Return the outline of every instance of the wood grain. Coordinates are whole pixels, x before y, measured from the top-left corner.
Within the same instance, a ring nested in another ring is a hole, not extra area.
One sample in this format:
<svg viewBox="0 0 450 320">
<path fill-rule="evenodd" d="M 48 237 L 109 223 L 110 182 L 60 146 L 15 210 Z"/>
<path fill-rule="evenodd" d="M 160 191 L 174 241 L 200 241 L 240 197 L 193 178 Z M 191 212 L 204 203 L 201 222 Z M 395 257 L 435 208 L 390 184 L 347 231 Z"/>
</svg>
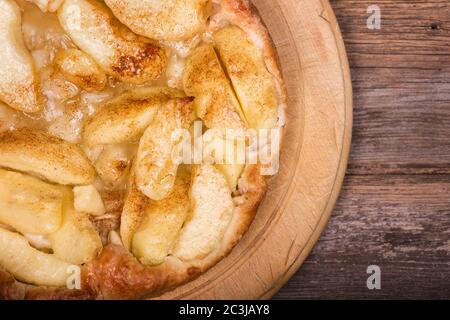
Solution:
<svg viewBox="0 0 450 320">
<path fill-rule="evenodd" d="M 353 1 L 339 0 L 331 2 L 341 26 L 348 52 L 353 78 L 355 110 L 354 141 L 349 170 L 351 174 L 408 173 L 450 173 L 450 141 L 449 137 L 450 119 L 450 1 Z M 380 30 L 368 30 L 366 26 L 367 6 L 377 4 L 382 11 L 382 24 Z"/>
<path fill-rule="evenodd" d="M 343 192 L 327 229 L 312 254 L 295 277 L 277 296 L 277 298 L 336 298 L 340 299 L 383 298 L 402 298 L 417 299 L 421 298 L 448 299 L 450 295 L 450 217 L 449 213 L 450 201 L 450 176 L 396 175 L 380 177 L 375 175 L 367 176 L 348 176 L 345 182 Z M 379 265 L 382 271 L 382 290 L 368 291 L 366 284 L 367 277 L 366 270 L 369 265 Z"/>
<path fill-rule="evenodd" d="M 450 1 L 364 1 L 335 0 L 331 2 L 338 19 L 346 45 L 352 73 L 354 92 L 354 135 L 348 173 L 341 196 L 327 229 L 310 257 L 299 272 L 276 297 L 277 299 L 346 298 L 364 299 L 371 298 L 443 298 L 450 299 L 450 83 Z M 366 268 L 373 263 L 382 268 L 382 291 L 369 291 L 366 286 Z M 382 11 L 382 23 L 380 31 L 366 29 L 367 7 L 376 3 Z"/>
</svg>

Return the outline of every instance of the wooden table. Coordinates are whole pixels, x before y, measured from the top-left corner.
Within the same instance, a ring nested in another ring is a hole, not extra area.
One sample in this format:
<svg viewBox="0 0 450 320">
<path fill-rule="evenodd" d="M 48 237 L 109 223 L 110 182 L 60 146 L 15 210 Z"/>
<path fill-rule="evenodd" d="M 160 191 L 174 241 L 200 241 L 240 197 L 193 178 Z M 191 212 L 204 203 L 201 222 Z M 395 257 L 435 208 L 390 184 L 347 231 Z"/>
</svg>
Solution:
<svg viewBox="0 0 450 320">
<path fill-rule="evenodd" d="M 332 5 L 341 27 L 349 56 L 354 86 L 354 140 L 348 172 L 340 199 L 326 231 L 303 267 L 277 295 L 276 299 L 354 298 L 358 299 L 377 298 L 450 298 L 450 0 L 419 1 L 393 0 L 332 0 Z M 382 15 L 381 30 L 369 30 L 365 22 L 370 15 L 367 11 L 369 5 L 379 5 Z M 366 271 L 369 265 L 378 265 L 381 269 L 381 290 L 368 290 L 366 283 L 369 276 Z"/>
</svg>

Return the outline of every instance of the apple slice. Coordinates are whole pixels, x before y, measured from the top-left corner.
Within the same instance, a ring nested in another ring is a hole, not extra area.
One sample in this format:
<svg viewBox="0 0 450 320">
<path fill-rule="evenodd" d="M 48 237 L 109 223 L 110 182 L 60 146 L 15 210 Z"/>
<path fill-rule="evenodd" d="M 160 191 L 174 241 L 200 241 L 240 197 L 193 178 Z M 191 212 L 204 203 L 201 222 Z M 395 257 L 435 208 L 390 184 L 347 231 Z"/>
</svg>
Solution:
<svg viewBox="0 0 450 320">
<path fill-rule="evenodd" d="M 189 97 L 172 99 L 164 108 L 160 108 L 155 116 L 154 120 L 146 130 L 140 142 L 136 159 L 136 183 L 139 190 L 152 200 L 161 200 L 167 197 L 170 193 L 175 183 L 177 171 L 179 164 L 175 163 L 173 158 L 175 148 L 181 140 L 177 136 L 183 130 L 189 130 L 194 119 L 193 108 L 193 99 Z"/>
<path fill-rule="evenodd" d="M 229 187 L 223 174 L 212 165 L 200 165 L 195 168 L 193 174 L 193 180 L 190 193 L 192 212 L 188 220 L 181 231 L 173 252 L 173 255 L 185 261 L 202 259 L 218 247 L 232 218 L 234 206 Z"/>
<path fill-rule="evenodd" d="M 150 202 L 143 216 L 143 221 L 133 237 L 132 244 L 132 252 L 144 265 L 158 265 L 164 262 L 173 246 L 190 210 L 189 191 L 191 176 L 189 172 L 180 169 L 178 175 L 174 188 L 170 196 L 163 200 Z"/>
<path fill-rule="evenodd" d="M 83 135 L 85 143 L 89 145 L 110 144 L 114 144 L 128 142 L 135 142 L 139 140 L 146 129 L 153 120 L 158 109 L 163 107 L 174 97 L 180 97 L 184 96 L 183 92 L 165 87 L 156 87 L 152 88 L 141 88 L 128 91 L 109 101 L 86 123 Z"/>
<path fill-rule="evenodd" d="M 44 182 L 36 178 L 19 173 L 0 169 L 0 223 L 7 224 L 23 234 L 32 234 L 47 235 L 55 231 L 60 227 L 62 220 L 62 208 L 63 194 L 61 188 Z"/>
<path fill-rule="evenodd" d="M 243 150 L 244 154 L 239 157 L 244 158 L 240 160 L 237 154 L 238 150 L 238 141 L 239 137 L 231 136 L 224 136 L 224 133 L 220 130 L 208 130 L 203 137 L 203 142 L 204 146 L 203 153 L 203 158 L 206 163 L 214 163 L 215 165 L 225 176 L 232 192 L 236 190 L 239 179 L 244 169 L 245 157 L 245 140 L 243 140 L 244 146 Z"/>
<path fill-rule="evenodd" d="M 265 64 L 262 50 L 254 45 L 244 31 L 234 26 L 230 26 L 217 31 L 214 35 L 215 46 L 230 78 L 245 115 L 250 127 L 256 129 L 270 129 L 276 127 L 278 119 L 278 107 L 276 86 L 272 76 L 267 69 Z"/>
<path fill-rule="evenodd" d="M 65 187 L 64 190 L 63 217 L 62 227 L 57 231 L 49 236 L 55 256 L 65 261 L 78 265 L 84 264 L 90 261 L 99 253 L 102 248 L 101 238 L 89 218 L 88 214 L 75 211 L 74 206 L 74 196 L 71 188 Z"/>
<path fill-rule="evenodd" d="M 61 287 L 66 286 L 66 282 L 69 275 L 71 265 L 59 259 L 53 255 L 47 254 L 31 247 L 26 239 L 20 235 L 4 229 L 0 227 L 0 261 L 0 265 L 17 278 L 18 280 L 35 285 L 42 286 L 48 286 Z"/>
<path fill-rule="evenodd" d="M 0 134 L 0 166 L 32 174 L 44 178 L 49 181 L 64 185 L 82 185 L 92 183 L 96 175 L 95 170 L 83 152 L 78 146 L 69 143 L 59 138 L 50 135 L 44 131 L 25 129 L 5 132 Z"/>
<path fill-rule="evenodd" d="M 103 216 L 106 212 L 105 206 L 101 196 L 95 186 L 90 185 L 88 186 L 79 186 L 73 188 L 74 196 L 74 206 L 76 211 L 86 213 L 95 216 Z"/>
<path fill-rule="evenodd" d="M 131 245 L 134 234 L 141 224 L 146 209 L 150 203 L 150 199 L 143 194 L 138 188 L 136 184 L 136 178 L 135 173 L 136 169 L 136 161 L 134 161 L 130 173 L 129 179 L 127 184 L 128 188 L 124 201 L 124 205 L 121 217 L 120 230 L 120 235 L 123 245 L 127 250 L 131 251 Z"/>
<path fill-rule="evenodd" d="M 246 127 L 244 118 L 238 101 L 236 98 L 230 83 L 226 76 L 215 51 L 211 45 L 204 45 L 195 49 L 187 59 L 183 77 L 183 82 L 186 94 L 195 97 L 195 107 L 197 115 L 204 121 L 205 126 L 209 128 L 232 129 L 241 129 Z"/>
<path fill-rule="evenodd" d="M 159 40 L 186 40 L 205 30 L 211 6 L 211 0 L 166 0 L 162 1 L 144 0 L 106 0 L 105 2 L 110 8 L 118 19 L 136 33 L 149 38 Z"/>
<path fill-rule="evenodd" d="M 107 81 L 106 75 L 104 73 L 90 56 L 77 49 L 59 50 L 55 58 L 55 63 L 58 71 L 62 73 L 65 78 L 79 87 L 89 92 L 100 91 L 105 88 Z"/>
<path fill-rule="evenodd" d="M 80 49 L 90 55 L 107 74 L 115 77 L 124 82 L 139 84 L 158 79 L 164 72 L 167 62 L 166 50 L 156 44 L 138 37 L 133 34 L 116 19 L 109 9 L 102 1 L 88 0 L 65 0 L 64 4 L 58 9 L 58 17 L 62 27 Z"/>
<path fill-rule="evenodd" d="M 105 146 L 103 150 L 95 162 L 94 166 L 106 189 L 113 190 L 123 187 L 129 174 L 131 159 L 135 149 L 131 146 L 114 144 Z"/>
<path fill-rule="evenodd" d="M 40 83 L 33 60 L 25 45 L 22 34 L 21 15 L 19 6 L 13 0 L 4 0 L 0 2 L 0 62 L 0 99 L 11 107 L 17 110 L 30 113 L 41 111 L 44 105 L 40 87 Z"/>
</svg>

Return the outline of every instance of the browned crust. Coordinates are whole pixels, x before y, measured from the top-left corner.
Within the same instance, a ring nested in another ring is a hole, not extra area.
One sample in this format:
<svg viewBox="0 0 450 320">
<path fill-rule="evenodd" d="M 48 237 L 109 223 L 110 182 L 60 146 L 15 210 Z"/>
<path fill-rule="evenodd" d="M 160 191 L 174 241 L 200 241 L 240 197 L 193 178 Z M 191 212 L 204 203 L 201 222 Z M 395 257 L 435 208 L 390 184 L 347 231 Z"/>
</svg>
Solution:
<svg viewBox="0 0 450 320">
<path fill-rule="evenodd" d="M 1 268 L 0 269 L 0 300 L 22 300 L 25 298 L 26 290 L 26 286 L 16 281 L 13 276 Z"/>
<path fill-rule="evenodd" d="M 82 290 L 76 291 L 52 288 L 35 287 L 22 284 L 14 280 L 9 274 L 0 272 L 0 299 L 132 299 L 156 296 L 196 278 L 216 264 L 222 259 L 229 254 L 249 228 L 267 191 L 267 182 L 265 177 L 261 176 L 259 165 L 248 165 L 245 169 L 239 182 L 240 203 L 234 210 L 233 218 L 220 246 L 205 258 L 197 261 L 185 262 L 173 257 L 169 257 L 164 264 L 154 267 L 147 267 L 139 263 L 137 259 L 122 246 L 112 245 L 106 246 L 99 257 L 94 261 L 82 268 Z M 263 49 L 267 68 L 277 81 L 280 105 L 285 105 L 287 97 L 278 57 L 275 47 L 271 38 L 255 7 L 248 0 L 222 0 L 223 9 L 230 23 L 238 26 L 245 31 L 254 33 L 263 39 L 264 45 Z"/>
</svg>

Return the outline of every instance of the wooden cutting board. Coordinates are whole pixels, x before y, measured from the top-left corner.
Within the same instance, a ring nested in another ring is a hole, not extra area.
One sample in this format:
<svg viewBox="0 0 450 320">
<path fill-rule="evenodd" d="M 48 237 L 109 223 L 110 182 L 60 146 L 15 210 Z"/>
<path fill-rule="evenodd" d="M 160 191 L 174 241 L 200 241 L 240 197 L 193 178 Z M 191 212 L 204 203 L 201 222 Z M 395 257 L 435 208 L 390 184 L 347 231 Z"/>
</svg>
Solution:
<svg viewBox="0 0 450 320">
<path fill-rule="evenodd" d="M 280 174 L 271 181 L 270 191 L 260 209 L 252 227 L 232 253 L 215 267 L 198 279 L 164 295 L 163 299 L 266 299 L 272 297 L 298 269 L 307 257 L 326 225 L 339 194 L 346 168 L 351 141 L 352 121 L 352 91 L 350 74 L 345 50 L 337 22 L 327 0 L 253 0 L 268 28 L 277 47 L 286 81 L 289 96 L 288 119 L 281 160 Z"/>
</svg>

